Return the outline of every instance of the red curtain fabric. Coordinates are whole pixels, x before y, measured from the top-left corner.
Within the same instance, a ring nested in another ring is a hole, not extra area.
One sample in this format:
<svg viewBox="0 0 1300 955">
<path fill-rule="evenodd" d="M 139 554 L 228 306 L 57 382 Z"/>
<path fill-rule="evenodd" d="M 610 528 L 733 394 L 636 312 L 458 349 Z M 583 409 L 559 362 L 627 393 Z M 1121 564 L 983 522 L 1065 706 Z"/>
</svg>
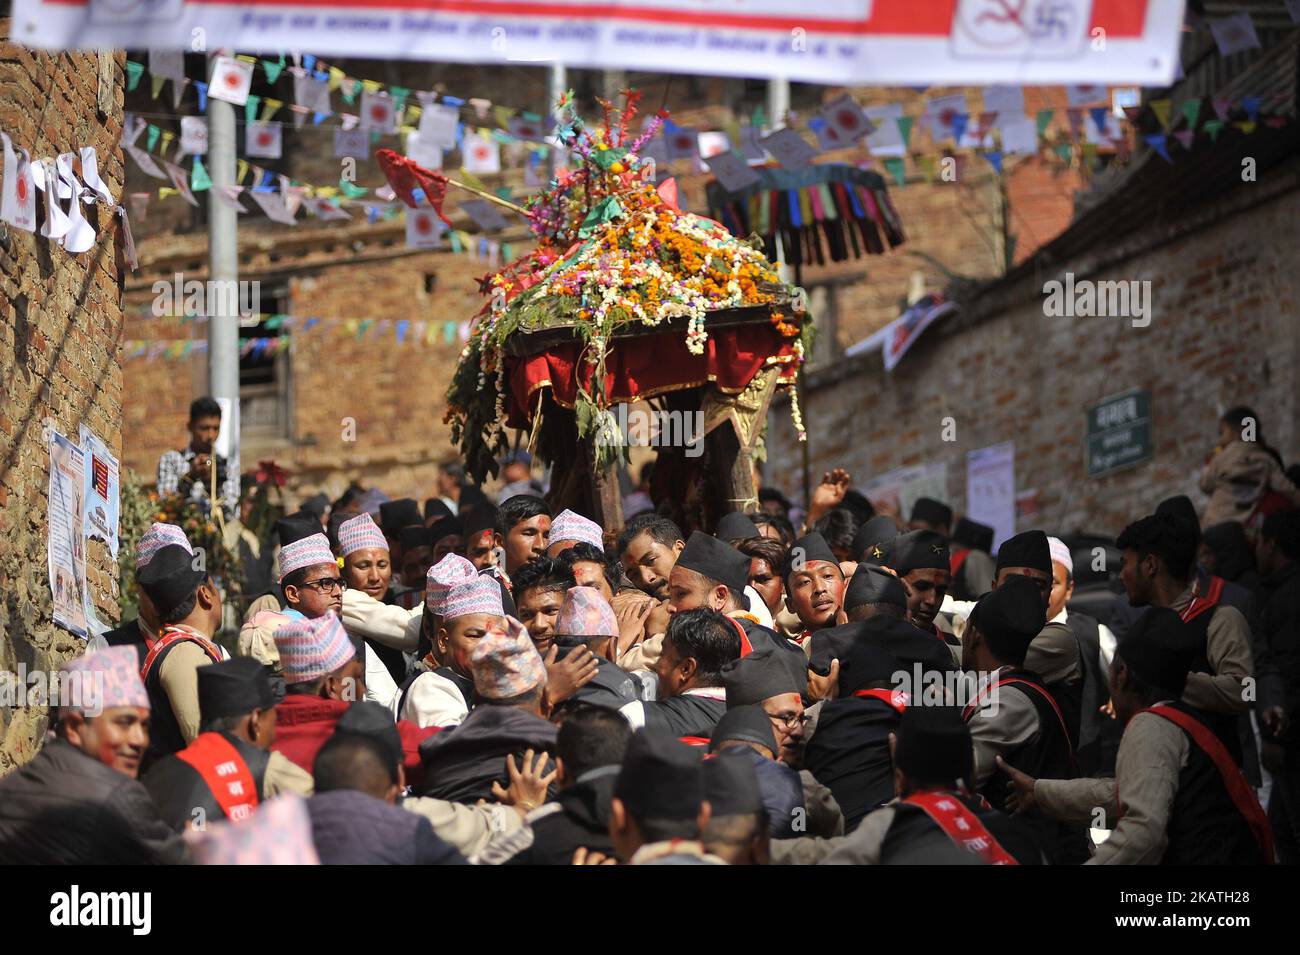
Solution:
<svg viewBox="0 0 1300 955">
<path fill-rule="evenodd" d="M 616 340 L 606 362 L 606 387 L 612 403 L 651 397 L 669 391 L 715 382 L 724 390 L 739 391 L 749 383 L 770 355 L 790 359 L 795 339 L 783 338 L 772 325 L 756 322 L 710 331 L 703 355 L 692 355 L 685 346 L 684 332 L 677 330 Z M 550 387 L 559 405 L 573 408 L 579 387 L 574 374 L 582 343 L 574 342 L 553 346 L 549 351 L 531 356 L 507 359 L 506 369 L 509 385 L 508 426 L 520 429 L 529 423 L 540 388 Z M 579 371 L 582 385 L 589 389 L 595 367 L 583 360 Z"/>
</svg>

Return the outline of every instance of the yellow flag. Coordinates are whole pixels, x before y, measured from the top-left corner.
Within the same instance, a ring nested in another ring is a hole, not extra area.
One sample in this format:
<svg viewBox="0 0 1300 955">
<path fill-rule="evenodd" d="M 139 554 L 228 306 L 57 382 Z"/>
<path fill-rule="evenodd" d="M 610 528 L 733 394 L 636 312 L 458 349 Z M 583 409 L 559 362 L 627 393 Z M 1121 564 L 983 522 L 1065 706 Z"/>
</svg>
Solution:
<svg viewBox="0 0 1300 955">
<path fill-rule="evenodd" d="M 431 322 L 427 328 L 425 336 L 425 343 L 431 345 L 437 342 L 438 328 L 436 324 Z"/>
<path fill-rule="evenodd" d="M 461 169 L 459 172 L 459 179 L 467 185 L 485 192 L 488 190 L 485 184 L 475 175 L 467 170 Z"/>
<path fill-rule="evenodd" d="M 336 67 L 329 67 L 329 75 L 328 88 L 330 92 L 337 90 L 346 76 L 343 70 Z"/>
<path fill-rule="evenodd" d="M 924 179 L 927 184 L 933 182 L 937 169 L 937 161 L 935 157 L 931 156 L 922 156 L 917 160 Z"/>
<path fill-rule="evenodd" d="M 335 187 L 317 187 L 316 194 L 319 196 L 328 198 L 337 195 L 339 190 Z"/>
<path fill-rule="evenodd" d="M 411 123 L 418 125 L 422 112 L 422 108 L 418 106 L 407 106 L 407 117 Z"/>
<path fill-rule="evenodd" d="M 377 81 L 366 79 L 361 81 L 364 90 L 371 93 L 376 93 L 380 90 L 382 85 Z"/>
<path fill-rule="evenodd" d="M 282 101 L 271 98 L 264 98 L 260 118 L 261 122 L 266 122 L 284 105 Z"/>
<path fill-rule="evenodd" d="M 1171 101 L 1168 97 L 1156 100 L 1151 100 L 1149 104 L 1151 108 L 1156 115 L 1162 127 L 1167 129 L 1169 125 L 1171 109 Z"/>
<path fill-rule="evenodd" d="M 493 107 L 493 113 L 498 125 L 503 129 L 508 129 L 510 120 L 513 116 L 513 112 L 509 107 L 497 105 Z"/>
<path fill-rule="evenodd" d="M 349 335 L 355 335 L 358 327 L 358 322 L 354 319 L 349 319 L 344 324 L 344 328 Z"/>
<path fill-rule="evenodd" d="M 151 99 L 157 99 L 160 93 L 165 77 L 154 75 L 151 74 Z"/>
<path fill-rule="evenodd" d="M 1243 131 L 1244 134 L 1249 135 L 1255 132 L 1256 122 L 1243 120 L 1235 122 L 1231 125 Z"/>
<path fill-rule="evenodd" d="M 242 62 L 255 65 L 258 61 L 256 57 L 251 55 L 241 54 L 234 57 L 238 60 Z"/>
<path fill-rule="evenodd" d="M 159 199 L 161 200 L 174 195 L 179 195 L 179 191 L 170 187 L 160 187 L 159 192 Z"/>
<path fill-rule="evenodd" d="M 242 185 L 247 174 L 248 170 L 248 163 L 243 159 L 237 159 L 237 184 Z"/>
<path fill-rule="evenodd" d="M 174 138 L 174 134 L 169 131 L 162 131 L 161 138 L 160 155 L 165 157 L 168 149 Z"/>
</svg>

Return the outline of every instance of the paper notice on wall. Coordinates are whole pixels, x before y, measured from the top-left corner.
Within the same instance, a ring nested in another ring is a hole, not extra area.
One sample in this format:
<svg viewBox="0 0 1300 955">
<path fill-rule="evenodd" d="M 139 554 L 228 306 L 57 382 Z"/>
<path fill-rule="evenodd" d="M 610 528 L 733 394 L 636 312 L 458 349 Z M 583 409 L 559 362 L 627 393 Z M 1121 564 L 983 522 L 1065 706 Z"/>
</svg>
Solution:
<svg viewBox="0 0 1300 955">
<path fill-rule="evenodd" d="M 1016 508 L 1014 465 L 1014 442 L 1005 442 L 969 452 L 967 456 L 967 500 L 966 517 L 994 528 L 994 552 L 1008 538 L 1015 534 Z"/>
<path fill-rule="evenodd" d="M 79 431 L 80 444 L 84 457 L 84 536 L 97 538 L 107 544 L 113 557 L 117 557 L 119 544 L 118 531 L 120 465 L 107 446 L 85 426 L 81 425 Z"/>
<path fill-rule="evenodd" d="M 85 565 L 85 539 L 83 534 L 85 491 L 85 464 L 83 451 L 65 437 L 51 429 L 49 433 L 49 469 L 47 525 L 48 576 L 53 598 L 53 623 L 79 636 L 87 637 Z"/>
<path fill-rule="evenodd" d="M 948 500 L 946 463 L 938 462 L 896 469 L 877 476 L 870 481 L 861 485 L 859 489 L 881 513 L 897 514 L 905 520 L 910 517 L 911 509 L 916 500 L 921 497 L 928 497 L 942 501 Z"/>
</svg>

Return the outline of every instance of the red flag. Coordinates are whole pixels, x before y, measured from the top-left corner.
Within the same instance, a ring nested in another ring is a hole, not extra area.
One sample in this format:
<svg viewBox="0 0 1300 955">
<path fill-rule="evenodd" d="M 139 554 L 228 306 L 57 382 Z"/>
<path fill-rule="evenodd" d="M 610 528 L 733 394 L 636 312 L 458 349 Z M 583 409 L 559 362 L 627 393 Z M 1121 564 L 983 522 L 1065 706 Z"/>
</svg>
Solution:
<svg viewBox="0 0 1300 955">
<path fill-rule="evenodd" d="M 453 225 L 442 211 L 448 179 L 440 173 L 422 167 L 409 158 L 401 155 L 390 149 L 385 148 L 376 152 L 376 160 L 396 195 L 411 208 L 418 207 L 413 194 L 416 188 L 421 189 L 436 213 L 449 226 Z"/>
</svg>

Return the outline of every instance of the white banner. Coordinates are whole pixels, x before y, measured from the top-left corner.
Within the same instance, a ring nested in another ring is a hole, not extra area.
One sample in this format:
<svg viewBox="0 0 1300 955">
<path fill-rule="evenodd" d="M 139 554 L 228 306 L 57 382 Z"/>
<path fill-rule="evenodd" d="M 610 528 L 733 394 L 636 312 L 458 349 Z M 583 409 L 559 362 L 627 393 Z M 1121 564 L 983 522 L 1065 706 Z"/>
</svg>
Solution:
<svg viewBox="0 0 1300 955">
<path fill-rule="evenodd" d="M 994 552 L 1008 538 L 1015 534 L 1016 507 L 1015 503 L 1014 442 L 1005 442 L 967 453 L 967 504 L 965 516 L 994 528 Z"/>
<path fill-rule="evenodd" d="M 1184 0 L 863 0 L 732 0 L 724 5 L 701 0 L 635 0 L 557 5 L 546 0 L 514 0 L 503 4 L 463 0 L 364 0 L 326 5 L 290 0 L 257 3 L 226 0 L 15 0 L 11 34 L 27 45 L 48 49 L 143 48 L 190 50 L 194 35 L 204 35 L 209 49 L 226 47 L 268 54 L 291 48 L 320 55 L 489 63 L 563 63 L 575 67 L 770 77 L 844 85 L 1092 83 L 1163 86 L 1174 80 Z"/>
</svg>

